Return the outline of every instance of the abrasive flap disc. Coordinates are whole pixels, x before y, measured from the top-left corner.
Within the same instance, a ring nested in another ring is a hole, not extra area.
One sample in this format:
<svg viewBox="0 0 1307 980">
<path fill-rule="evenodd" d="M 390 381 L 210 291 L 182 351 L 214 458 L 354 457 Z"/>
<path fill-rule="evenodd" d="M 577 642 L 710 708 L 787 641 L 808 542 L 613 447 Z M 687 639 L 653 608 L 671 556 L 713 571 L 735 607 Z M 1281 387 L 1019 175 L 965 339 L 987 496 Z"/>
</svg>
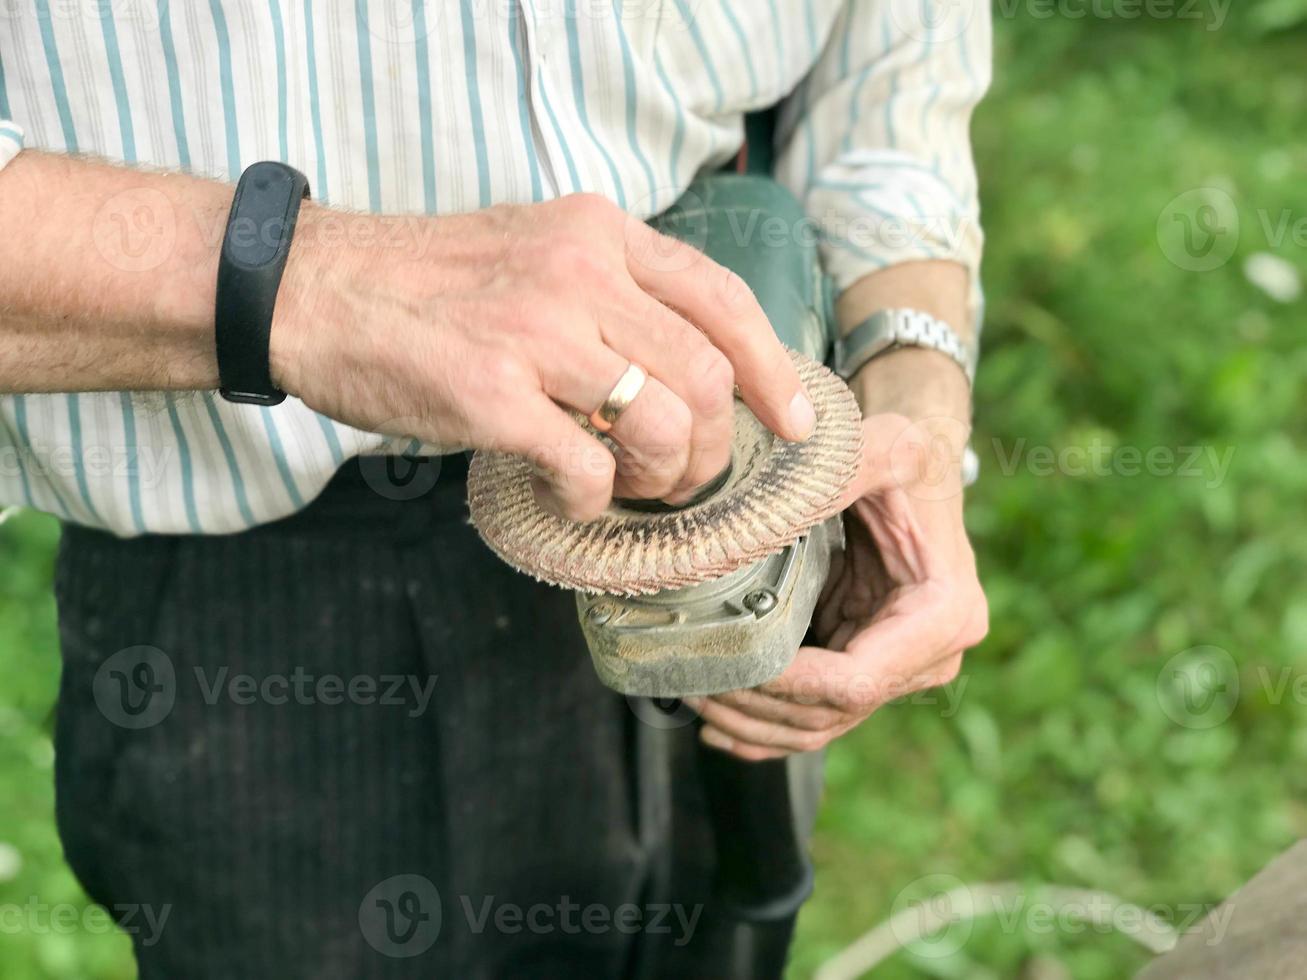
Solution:
<svg viewBox="0 0 1307 980">
<path fill-rule="evenodd" d="M 817 415 L 816 430 L 806 442 L 792 443 L 772 434 L 737 398 L 731 472 L 724 485 L 704 501 L 682 509 L 649 510 L 616 501 L 596 520 L 580 524 L 547 513 L 536 501 L 531 486 L 533 466 L 522 457 L 479 451 L 472 460 L 468 484 L 471 518 L 483 539 L 505 562 L 539 580 L 580 591 L 625 596 L 645 595 L 714 580 L 793 544 L 810 528 L 837 512 L 840 497 L 855 475 L 862 447 L 860 410 L 850 389 L 828 369 L 798 352 L 790 351 Z"/>
</svg>

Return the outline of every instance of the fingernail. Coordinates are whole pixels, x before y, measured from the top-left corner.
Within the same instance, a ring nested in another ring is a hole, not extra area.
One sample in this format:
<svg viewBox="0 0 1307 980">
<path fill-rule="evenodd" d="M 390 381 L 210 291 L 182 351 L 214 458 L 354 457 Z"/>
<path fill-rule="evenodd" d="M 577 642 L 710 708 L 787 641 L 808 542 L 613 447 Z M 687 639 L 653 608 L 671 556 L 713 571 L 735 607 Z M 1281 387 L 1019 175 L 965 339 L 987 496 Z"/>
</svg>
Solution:
<svg viewBox="0 0 1307 980">
<path fill-rule="evenodd" d="M 815 428 L 817 419 L 814 407 L 805 392 L 801 390 L 794 397 L 790 404 L 790 417 L 793 428 L 800 441 L 805 440 L 811 435 Z"/>
<path fill-rule="evenodd" d="M 705 700 L 704 698 L 695 696 L 682 699 L 684 704 L 691 708 L 696 714 L 701 714 Z"/>
<path fill-rule="evenodd" d="M 733 742 L 731 738 L 715 728 L 705 726 L 701 731 L 701 738 L 705 743 L 714 748 L 724 751 L 728 751 L 732 748 Z"/>
</svg>

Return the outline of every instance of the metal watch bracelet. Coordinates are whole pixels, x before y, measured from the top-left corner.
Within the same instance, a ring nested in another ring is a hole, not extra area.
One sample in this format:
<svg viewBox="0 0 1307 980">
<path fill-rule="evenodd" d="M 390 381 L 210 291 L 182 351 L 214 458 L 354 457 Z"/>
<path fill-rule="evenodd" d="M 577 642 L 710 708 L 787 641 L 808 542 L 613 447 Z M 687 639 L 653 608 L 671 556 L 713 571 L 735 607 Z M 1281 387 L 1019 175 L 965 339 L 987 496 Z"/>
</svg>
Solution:
<svg viewBox="0 0 1307 980">
<path fill-rule="evenodd" d="M 947 323 L 924 312 L 910 309 L 879 310 L 835 344 L 835 372 L 847 382 L 872 359 L 891 350 L 903 347 L 919 347 L 938 351 L 950 357 L 965 373 L 970 384 L 974 379 L 975 361 L 968 347 Z"/>
<path fill-rule="evenodd" d="M 921 311 L 909 309 L 890 309 L 878 311 L 844 337 L 836 341 L 834 367 L 836 374 L 848 382 L 871 360 L 889 351 L 905 347 L 917 347 L 938 351 L 950 357 L 966 375 L 969 384 L 973 384 L 976 366 L 972 353 L 955 331 L 945 322 Z M 979 477 L 979 458 L 970 445 L 965 448 L 962 463 L 962 481 L 964 486 L 972 486 Z"/>
</svg>

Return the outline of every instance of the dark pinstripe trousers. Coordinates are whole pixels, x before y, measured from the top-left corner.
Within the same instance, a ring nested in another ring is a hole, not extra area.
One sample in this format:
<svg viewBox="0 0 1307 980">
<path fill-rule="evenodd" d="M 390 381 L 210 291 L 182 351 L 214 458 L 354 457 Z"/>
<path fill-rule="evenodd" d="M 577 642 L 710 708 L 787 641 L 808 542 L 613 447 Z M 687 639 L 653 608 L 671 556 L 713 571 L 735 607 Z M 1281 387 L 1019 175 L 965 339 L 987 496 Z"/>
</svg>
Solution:
<svg viewBox="0 0 1307 980">
<path fill-rule="evenodd" d="M 576 623 L 573 597 L 516 574 L 486 550 L 466 521 L 461 457 L 439 473 L 382 471 L 388 462 L 346 465 L 320 499 L 291 519 L 230 537 L 117 537 L 67 526 L 56 573 L 64 667 L 57 721 L 58 822 L 68 861 L 93 899 L 111 909 L 132 936 L 143 978 L 605 977 L 628 976 L 637 945 L 650 941 L 683 951 L 703 888 L 690 874 L 675 894 L 651 895 L 651 871 L 667 843 L 641 838 L 631 748 L 637 718 L 626 702 L 597 683 Z M 688 865 L 697 866 L 707 846 L 698 820 L 679 821 Z"/>
</svg>

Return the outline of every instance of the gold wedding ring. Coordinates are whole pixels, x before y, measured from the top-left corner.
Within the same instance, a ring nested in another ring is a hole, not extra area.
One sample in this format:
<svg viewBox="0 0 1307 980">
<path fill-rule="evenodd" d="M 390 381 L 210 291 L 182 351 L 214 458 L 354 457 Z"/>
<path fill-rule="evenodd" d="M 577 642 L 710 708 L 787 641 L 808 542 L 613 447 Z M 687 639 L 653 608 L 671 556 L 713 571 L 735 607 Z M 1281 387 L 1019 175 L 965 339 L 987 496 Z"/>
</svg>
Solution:
<svg viewBox="0 0 1307 980">
<path fill-rule="evenodd" d="M 595 429 L 603 434 L 609 432 L 620 417 L 639 395 L 648 380 L 648 375 L 640 366 L 631 362 L 602 405 L 591 415 L 589 420 Z"/>
</svg>

